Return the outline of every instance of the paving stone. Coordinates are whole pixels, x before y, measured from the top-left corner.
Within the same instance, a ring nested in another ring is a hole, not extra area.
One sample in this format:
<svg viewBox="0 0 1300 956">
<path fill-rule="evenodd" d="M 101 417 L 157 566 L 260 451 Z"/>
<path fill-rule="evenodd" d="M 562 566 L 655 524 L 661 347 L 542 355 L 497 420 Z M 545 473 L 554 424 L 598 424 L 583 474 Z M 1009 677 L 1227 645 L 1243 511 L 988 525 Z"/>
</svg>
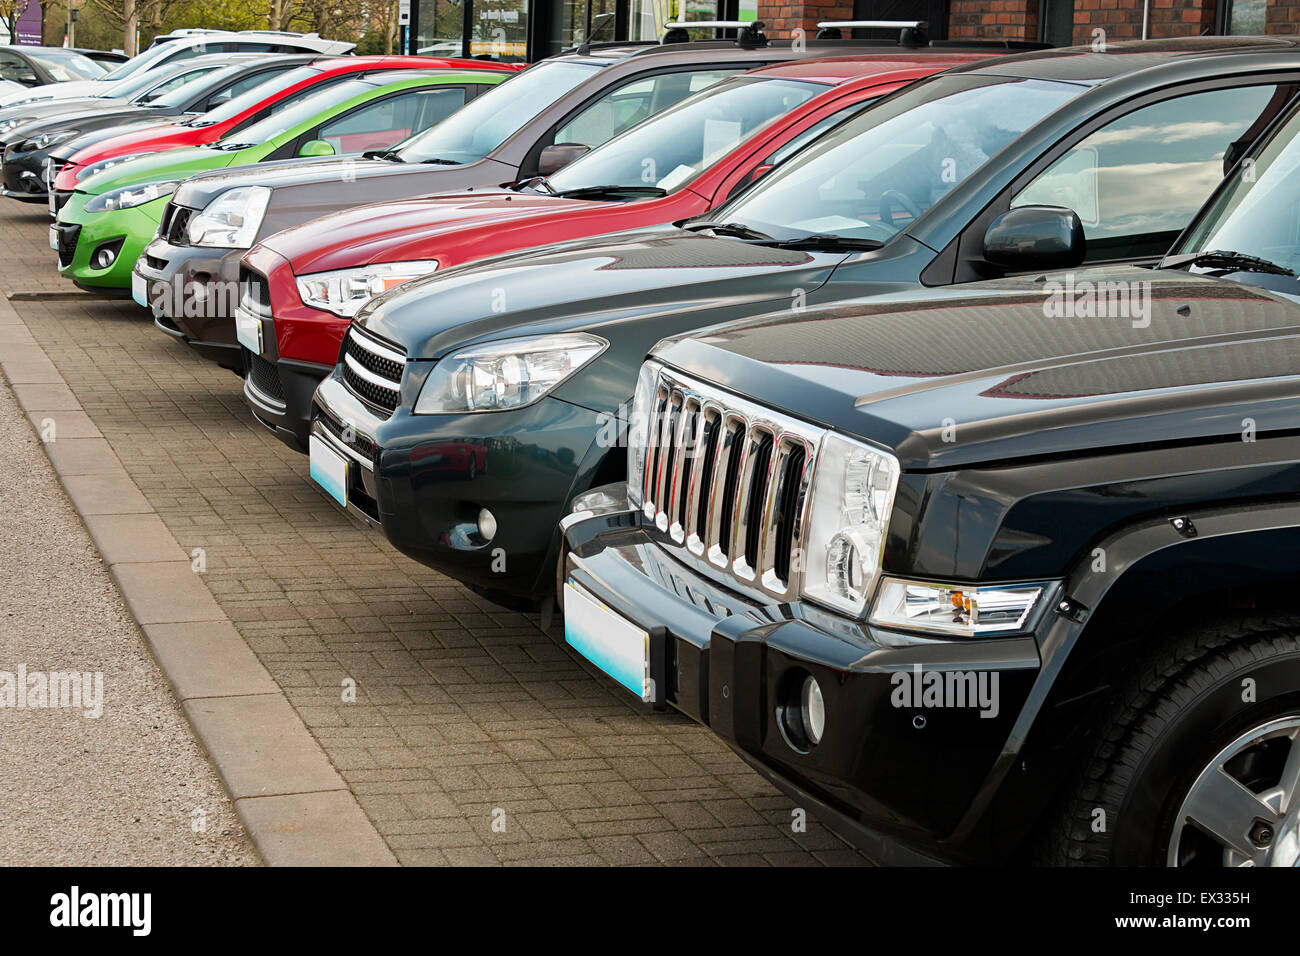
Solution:
<svg viewBox="0 0 1300 956">
<path fill-rule="evenodd" d="M 276 692 L 279 688 L 230 622 L 199 622 L 191 623 L 146 625 L 143 630 L 150 647 L 162 666 L 179 699 L 268 694 Z"/>
<path fill-rule="evenodd" d="M 186 561 L 187 557 L 158 515 L 126 514 L 85 516 L 84 521 L 96 546 L 107 564 L 112 565 L 120 563 Z"/>
</svg>

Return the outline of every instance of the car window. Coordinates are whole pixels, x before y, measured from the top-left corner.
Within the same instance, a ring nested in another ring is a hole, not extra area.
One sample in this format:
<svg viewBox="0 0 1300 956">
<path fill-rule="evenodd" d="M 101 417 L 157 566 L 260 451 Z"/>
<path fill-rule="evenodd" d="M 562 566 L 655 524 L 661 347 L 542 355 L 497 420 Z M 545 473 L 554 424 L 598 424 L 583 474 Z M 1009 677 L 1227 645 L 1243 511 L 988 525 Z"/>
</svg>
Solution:
<svg viewBox="0 0 1300 956">
<path fill-rule="evenodd" d="M 600 70 L 599 66 L 585 63 L 544 61 L 525 70 L 474 98 L 466 107 L 401 147 L 400 157 L 404 162 L 415 163 L 435 161 L 462 164 L 476 162 L 492 152 L 522 128 L 529 120 L 559 100 L 582 82 Z"/>
<path fill-rule="evenodd" d="M 27 85 L 31 85 L 40 81 L 31 65 L 18 55 L 4 51 L 0 51 L 0 79 L 2 79 Z"/>
<path fill-rule="evenodd" d="M 30 53 L 31 58 L 41 65 L 57 81 L 86 80 L 97 79 L 105 75 L 106 71 L 102 65 L 83 55 L 69 52 L 41 50 Z"/>
<path fill-rule="evenodd" d="M 323 90 L 313 88 L 310 94 L 237 132 L 230 132 L 219 142 L 225 146 L 261 144 L 288 132 L 299 125 L 310 121 L 321 113 L 361 94 L 375 92 L 375 86 L 362 80 L 351 79 Z"/>
<path fill-rule="evenodd" d="M 1082 92 L 1081 86 L 1053 81 L 972 74 L 950 74 L 913 84 L 833 128 L 807 145 L 798 162 L 782 164 L 709 217 L 734 221 L 779 238 L 792 238 L 820 232 L 887 242 L 1044 117 Z"/>
<path fill-rule="evenodd" d="M 322 126 L 315 137 L 330 143 L 338 154 L 388 148 L 448 116 L 465 103 L 464 87 L 448 87 L 439 89 L 420 89 L 408 91 L 359 108 Z"/>
<path fill-rule="evenodd" d="M 1039 204 L 1071 207 L 1083 222 L 1087 245 L 1087 262 L 1163 255 L 1224 175 L 1225 156 L 1253 129 L 1254 134 L 1286 104 L 1295 88 L 1263 84 L 1255 86 L 1190 93 L 1134 110 L 1084 137 L 1013 198 L 1012 206 Z"/>
<path fill-rule="evenodd" d="M 163 101 L 170 93 L 178 92 L 193 83 L 202 81 L 206 74 L 214 71 L 217 67 L 211 66 L 196 69 L 178 74 L 166 80 L 134 99 L 137 104 L 164 105 Z M 184 94 L 180 94 L 182 100 L 187 99 L 194 93 L 193 89 Z"/>
<path fill-rule="evenodd" d="M 122 63 L 107 73 L 103 79 L 113 82 L 141 74 L 151 69 L 154 65 L 163 61 L 174 47 L 168 44 L 154 46 L 142 53 Z"/>
<path fill-rule="evenodd" d="M 562 191 L 599 185 L 656 186 L 669 192 L 682 186 L 765 125 L 827 89 L 823 85 L 796 80 L 743 76 L 724 81 L 654 116 L 589 153 L 583 155 L 550 178 L 552 188 Z"/>
<path fill-rule="evenodd" d="M 815 123 L 792 138 L 764 159 L 763 165 L 774 166 L 781 163 L 835 126 L 872 105 L 876 98 L 875 97 L 850 104 L 834 112 Z"/>
<path fill-rule="evenodd" d="M 594 147 L 602 144 L 639 123 L 684 99 L 740 72 L 736 70 L 711 69 L 696 71 L 678 71 L 633 80 L 607 92 L 562 125 L 554 134 L 553 143 L 574 143 Z"/>
</svg>

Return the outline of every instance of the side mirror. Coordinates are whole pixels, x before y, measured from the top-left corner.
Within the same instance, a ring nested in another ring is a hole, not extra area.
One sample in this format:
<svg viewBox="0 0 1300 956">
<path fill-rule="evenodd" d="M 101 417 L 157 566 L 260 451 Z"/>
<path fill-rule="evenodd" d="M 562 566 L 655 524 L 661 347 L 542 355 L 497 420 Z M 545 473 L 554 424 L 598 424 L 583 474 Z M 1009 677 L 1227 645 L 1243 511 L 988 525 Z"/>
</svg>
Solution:
<svg viewBox="0 0 1300 956">
<path fill-rule="evenodd" d="M 42 85 L 39 77 L 33 72 L 23 72 L 17 78 L 17 82 L 23 85 L 31 87 Z"/>
<path fill-rule="evenodd" d="M 538 166 L 538 174 L 542 176 L 549 176 L 589 151 L 590 147 L 582 144 L 572 143 L 562 143 L 548 146 L 543 149 L 539 157 Z"/>
<path fill-rule="evenodd" d="M 985 233 L 983 255 L 987 261 L 1012 272 L 1067 268 L 1079 265 L 1084 259 L 1086 243 L 1082 222 L 1074 211 L 1065 207 L 1035 205 L 1012 208 L 995 219 Z"/>
<path fill-rule="evenodd" d="M 233 98 L 233 91 L 227 90 L 212 96 L 206 103 L 206 110 L 210 110 L 218 106 L 228 102 Z"/>
<path fill-rule="evenodd" d="M 335 155 L 334 147 L 326 141 L 318 139 L 306 141 L 299 149 L 297 155 L 302 158 L 330 156 Z"/>
</svg>

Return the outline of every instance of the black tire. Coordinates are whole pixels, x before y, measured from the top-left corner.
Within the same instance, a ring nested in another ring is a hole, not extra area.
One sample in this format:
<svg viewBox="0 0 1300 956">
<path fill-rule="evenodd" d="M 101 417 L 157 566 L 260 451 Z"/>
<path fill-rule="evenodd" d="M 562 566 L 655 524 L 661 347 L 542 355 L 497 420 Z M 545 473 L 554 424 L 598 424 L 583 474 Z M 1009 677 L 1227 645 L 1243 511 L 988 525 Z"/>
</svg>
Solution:
<svg viewBox="0 0 1300 956">
<path fill-rule="evenodd" d="M 1174 819 L 1194 781 L 1223 748 L 1249 730 L 1281 717 L 1300 716 L 1300 617 L 1274 616 L 1227 620 L 1197 627 L 1169 640 L 1135 668 L 1098 725 L 1073 783 L 1067 787 L 1060 808 L 1047 823 L 1036 860 L 1047 865 L 1135 866 L 1166 865 Z M 1254 680 L 1254 700 L 1246 700 L 1246 678 Z"/>
</svg>

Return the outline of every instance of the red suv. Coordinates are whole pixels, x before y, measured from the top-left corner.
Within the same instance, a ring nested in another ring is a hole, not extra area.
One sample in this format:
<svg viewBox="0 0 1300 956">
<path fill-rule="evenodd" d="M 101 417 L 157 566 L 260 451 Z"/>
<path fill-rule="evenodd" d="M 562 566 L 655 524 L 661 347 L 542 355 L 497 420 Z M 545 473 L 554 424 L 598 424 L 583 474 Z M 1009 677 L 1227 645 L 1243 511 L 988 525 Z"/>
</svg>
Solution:
<svg viewBox="0 0 1300 956">
<path fill-rule="evenodd" d="M 553 175 L 498 188 L 470 188 L 462 192 L 355 207 L 273 234 L 243 256 L 243 292 L 235 318 L 246 364 L 245 399 L 257 418 L 289 445 L 306 451 L 314 387 L 333 370 L 350 317 L 373 295 L 433 271 L 534 246 L 677 221 L 705 213 L 751 183 L 822 132 L 882 96 L 914 80 L 989 55 L 985 53 L 920 52 L 814 59 L 757 68 L 712 86 L 583 155 Z"/>
<path fill-rule="evenodd" d="M 331 83 L 360 75 L 395 70 L 487 69 L 517 71 L 527 64 L 471 59 L 409 56 L 349 56 L 328 57 L 286 72 L 248 90 L 216 108 L 184 122 L 162 124 L 147 130 L 133 130 L 98 142 L 67 157 L 52 156 L 56 208 L 70 194 L 79 180 L 108 167 L 113 160 L 122 161 L 133 156 L 180 147 L 198 146 L 214 142 Z"/>
</svg>

